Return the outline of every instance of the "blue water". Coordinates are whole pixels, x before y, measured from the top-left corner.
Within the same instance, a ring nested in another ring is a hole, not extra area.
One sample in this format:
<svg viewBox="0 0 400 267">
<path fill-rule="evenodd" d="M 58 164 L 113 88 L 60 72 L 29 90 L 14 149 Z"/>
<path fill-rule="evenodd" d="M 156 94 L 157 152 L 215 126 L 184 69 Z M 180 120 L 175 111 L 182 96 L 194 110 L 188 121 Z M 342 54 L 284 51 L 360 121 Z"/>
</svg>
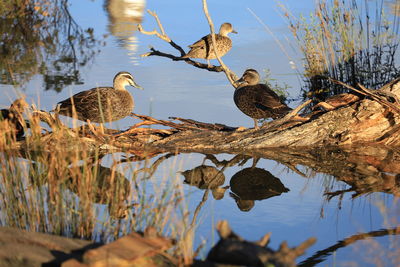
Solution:
<svg viewBox="0 0 400 267">
<path fill-rule="evenodd" d="M 183 62 L 174 62 L 166 58 L 156 57 L 141 58 L 140 55 L 149 51 L 149 46 L 177 55 L 177 51 L 156 37 L 133 32 L 131 36 L 117 37 L 110 33 L 110 20 L 102 1 L 71 0 L 69 8 L 72 16 L 81 28 L 93 28 L 96 38 L 104 39 L 105 45 L 99 47 L 100 51 L 89 64 L 81 68 L 83 84 L 71 84 L 59 92 L 43 90 L 43 77 L 37 74 L 28 82 L 19 87 L 1 84 L 3 95 L 0 99 L 0 106 L 8 106 L 11 100 L 16 99 L 16 92 L 23 92 L 30 103 L 37 103 L 41 109 L 50 110 L 60 101 L 75 93 L 100 85 L 111 85 L 114 74 L 123 70 L 131 72 L 145 91 L 130 89 L 136 101 L 135 112 L 163 119 L 175 116 L 207 122 L 216 122 L 234 126 L 253 127 L 253 121 L 238 110 L 233 101 L 233 89 L 222 73 L 215 73 L 195 68 Z M 317 237 L 317 243 L 307 250 L 306 254 L 299 258 L 299 262 L 311 256 L 318 251 L 334 245 L 339 241 L 353 235 L 396 226 L 399 220 L 398 198 L 384 193 L 374 193 L 351 200 L 351 193 L 346 193 L 341 201 L 335 196 L 329 203 L 324 195 L 326 186 L 331 185 L 330 191 L 349 188 L 346 184 L 324 174 L 315 173 L 306 178 L 271 160 L 261 159 L 256 166 L 271 172 L 291 191 L 265 200 L 256 200 L 250 211 L 242 212 L 227 190 L 223 199 L 217 201 L 210 195 L 201 211 L 196 240 L 197 245 L 204 239 L 208 240 L 207 247 L 217 240 L 213 227 L 218 220 L 228 220 L 235 232 L 249 240 L 257 240 L 267 232 L 272 232 L 270 247 L 277 249 L 282 241 L 287 241 L 290 247 L 297 245 L 310 237 Z M 292 59 L 301 72 L 301 54 L 292 48 L 294 42 L 275 2 L 261 0 L 247 1 L 209 0 L 209 10 L 217 29 L 222 22 L 230 21 L 239 35 L 231 35 L 234 47 L 222 60 L 239 76 L 247 67 L 259 70 L 270 69 L 273 77 L 290 86 L 289 93 L 292 98 L 298 97 L 301 85 L 299 77 L 289 63 Z M 156 11 L 168 35 L 183 48 L 210 32 L 202 10 L 201 1 L 184 1 L 180 0 L 158 1 L 146 2 L 145 9 Z M 362 242 L 357 242 L 325 257 L 320 266 L 340 266 L 353 261 L 359 266 L 368 266 Z M 200 166 L 205 156 L 196 154 L 183 154 L 164 161 L 155 173 L 153 179 L 159 180 L 167 174 Z M 284 1 L 296 17 L 300 14 L 307 15 L 313 10 L 314 1 L 292 1 Z M 203 191 L 189 185 L 184 185 L 185 192 L 189 195 L 189 210 L 193 211 L 202 197 Z M 399 241 L 386 236 L 372 239 L 387 253 L 394 247 L 399 248 Z M 224 186 L 229 185 L 230 178 L 241 169 L 251 166 L 251 160 L 243 166 L 228 167 L 224 172 L 225 178 Z M 284 52 L 272 37 L 250 12 L 249 8 L 256 13 L 286 48 Z M 137 122 L 134 118 L 126 118 L 107 126 L 124 129 Z M 143 29 L 150 30 L 157 28 L 154 20 L 149 14 L 143 13 Z M 216 155 L 219 160 L 233 158 L 231 154 Z M 385 202 L 388 211 L 383 211 L 378 208 L 380 202 Z M 211 161 L 206 161 L 206 165 L 212 165 Z M 397 218 L 393 222 L 386 218 Z M 177 179 L 184 179 L 177 175 Z"/>
</svg>

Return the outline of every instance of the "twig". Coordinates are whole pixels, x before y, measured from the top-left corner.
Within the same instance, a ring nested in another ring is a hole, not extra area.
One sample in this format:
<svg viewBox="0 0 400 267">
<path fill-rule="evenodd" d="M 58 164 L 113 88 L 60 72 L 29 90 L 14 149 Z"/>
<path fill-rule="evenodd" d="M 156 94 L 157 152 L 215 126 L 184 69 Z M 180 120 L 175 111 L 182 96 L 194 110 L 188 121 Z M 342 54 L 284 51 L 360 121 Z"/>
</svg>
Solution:
<svg viewBox="0 0 400 267">
<path fill-rule="evenodd" d="M 358 83 L 357 85 L 358 85 L 360 89 L 357 89 L 343 82 L 336 80 L 332 78 L 328 77 L 328 79 L 335 83 L 343 86 L 356 92 L 369 97 L 386 107 L 390 108 L 395 111 L 395 112 L 400 114 L 400 108 L 396 105 L 388 101 L 383 97 L 366 88 L 362 85 Z"/>
<path fill-rule="evenodd" d="M 290 119 L 294 117 L 304 108 L 312 102 L 312 100 L 307 100 L 307 101 L 297 107 L 287 114 L 283 119 L 287 118 Z"/>
<path fill-rule="evenodd" d="M 145 31 L 140 23 L 138 26 L 138 31 L 144 34 L 149 35 L 155 35 L 159 38 L 167 42 L 171 42 L 171 40 L 167 35 L 156 13 L 149 10 L 147 10 L 148 13 L 155 18 L 156 21 L 161 32 L 160 34 L 157 30 L 149 31 Z"/>
</svg>

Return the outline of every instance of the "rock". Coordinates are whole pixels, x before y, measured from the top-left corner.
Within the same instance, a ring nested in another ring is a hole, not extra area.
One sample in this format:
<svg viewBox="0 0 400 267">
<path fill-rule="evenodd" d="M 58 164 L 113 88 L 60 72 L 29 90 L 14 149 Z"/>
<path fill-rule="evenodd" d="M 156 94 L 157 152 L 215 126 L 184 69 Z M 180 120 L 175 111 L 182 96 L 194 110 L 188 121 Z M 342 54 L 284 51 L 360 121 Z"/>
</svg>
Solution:
<svg viewBox="0 0 400 267">
<path fill-rule="evenodd" d="M 162 255 L 162 251 L 169 249 L 173 243 L 171 240 L 157 235 L 154 228 L 147 228 L 144 234 L 132 233 L 117 240 L 116 241 L 98 248 L 87 251 L 83 256 L 83 261 L 86 265 L 85 266 L 97 267 L 108 266 L 144 266 L 148 267 L 155 266 L 175 266 L 175 264 L 171 262 L 171 260 Z M 68 266 L 75 266 L 73 265 L 65 265 Z"/>
<path fill-rule="evenodd" d="M 46 234 L 25 231 L 20 229 L 5 227 L 0 227 L 0 266 L 41 266 L 46 263 L 51 263 L 56 265 L 60 265 L 64 261 L 69 258 L 81 256 L 84 249 L 88 247 L 92 247 L 96 245 L 89 241 L 69 238 Z"/>
</svg>

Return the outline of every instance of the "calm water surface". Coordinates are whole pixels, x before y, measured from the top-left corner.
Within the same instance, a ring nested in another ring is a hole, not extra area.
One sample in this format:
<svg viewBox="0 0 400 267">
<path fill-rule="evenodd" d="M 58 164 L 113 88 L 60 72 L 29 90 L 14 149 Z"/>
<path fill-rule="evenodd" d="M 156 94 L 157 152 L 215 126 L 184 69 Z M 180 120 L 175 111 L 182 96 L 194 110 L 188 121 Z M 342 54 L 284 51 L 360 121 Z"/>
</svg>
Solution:
<svg viewBox="0 0 400 267">
<path fill-rule="evenodd" d="M 123 70 L 131 72 L 145 91 L 130 89 L 136 101 L 135 112 L 163 119 L 175 116 L 207 122 L 218 122 L 233 126 L 252 127 L 253 121 L 238 110 L 233 103 L 233 89 L 228 83 L 224 75 L 195 68 L 183 62 L 174 62 L 168 59 L 157 57 L 141 58 L 140 55 L 149 51 L 149 45 L 159 50 L 177 54 L 168 44 L 152 36 L 142 35 L 136 31 L 136 25 L 140 20 L 147 31 L 157 28 L 154 19 L 142 10 L 150 9 L 157 12 L 169 36 L 183 47 L 195 41 L 208 32 L 208 26 L 202 11 L 201 1 L 131 1 L 133 6 L 119 6 L 118 1 L 93 1 L 71 0 L 68 8 L 72 17 L 81 29 L 93 28 L 94 38 L 98 41 L 82 53 L 90 56 L 86 63 L 75 66 L 79 71 L 79 79 L 56 86 L 52 81 L 39 74 L 32 75 L 26 81 L 14 86 L 10 83 L 0 85 L 3 94 L 0 98 L 0 106 L 8 106 L 18 92 L 23 92 L 30 103 L 37 103 L 43 110 L 52 110 L 57 102 L 75 93 L 100 85 L 111 85 L 114 74 Z M 226 219 L 237 233 L 249 240 L 257 240 L 267 232 L 272 232 L 271 248 L 277 248 L 282 241 L 287 240 L 290 246 L 298 245 L 309 237 L 316 237 L 317 241 L 298 262 L 309 258 L 315 253 L 337 245 L 340 241 L 358 234 L 393 228 L 397 225 L 400 213 L 398 202 L 399 191 L 386 193 L 368 191 L 354 198 L 354 191 L 344 177 L 330 175 L 298 163 L 294 163 L 303 175 L 274 160 L 260 158 L 255 167 L 261 174 L 253 177 L 250 172 L 234 176 L 244 170 L 248 172 L 253 163 L 252 158 L 242 165 L 222 166 L 200 154 L 181 154 L 167 159 L 160 164 L 151 179 L 161 181 L 166 175 L 184 182 L 184 176 L 180 173 L 205 164 L 223 171 L 224 178 L 217 186 L 224 189 L 210 194 L 200 213 L 196 244 L 205 239 L 209 248 L 216 239 L 213 227 L 218 220 Z M 215 1 L 209 1 L 209 8 L 216 27 L 226 21 L 231 22 L 239 34 L 231 36 L 234 48 L 222 59 L 238 76 L 247 68 L 254 68 L 260 72 L 264 69 L 270 69 L 274 78 L 291 86 L 289 90 L 290 97 L 297 98 L 301 85 L 295 70 L 291 68 L 290 59 L 301 67 L 300 54 L 293 51 L 286 41 L 290 36 L 284 20 L 278 14 L 276 4 L 271 1 Z M 375 266 L 369 259 L 370 253 L 366 253 L 374 244 L 378 246 L 374 253 L 386 252 L 399 247 L 398 237 L 383 234 L 382 236 L 356 242 L 346 247 L 337 249 L 334 253 L 322 252 L 322 266 L 340 266 L 354 262 L 359 266 Z M 185 183 L 184 188 L 190 210 L 194 211 L 205 191 Z M 312 12 L 314 1 L 293 1 L 285 1 L 295 15 Z M 286 56 L 271 36 L 247 9 L 254 11 L 284 45 L 290 58 Z M 124 129 L 137 122 L 132 118 L 127 118 L 107 126 Z M 215 156 L 219 161 L 232 159 L 234 155 L 220 154 Z M 48 71 L 49 76 L 63 75 L 62 71 L 53 68 Z M 386 172 L 394 176 L 398 187 L 399 173 Z M 257 184 L 265 191 L 258 192 L 253 184 Z M 339 192 L 329 198 L 325 192 Z M 387 210 L 382 209 L 382 202 Z"/>
</svg>

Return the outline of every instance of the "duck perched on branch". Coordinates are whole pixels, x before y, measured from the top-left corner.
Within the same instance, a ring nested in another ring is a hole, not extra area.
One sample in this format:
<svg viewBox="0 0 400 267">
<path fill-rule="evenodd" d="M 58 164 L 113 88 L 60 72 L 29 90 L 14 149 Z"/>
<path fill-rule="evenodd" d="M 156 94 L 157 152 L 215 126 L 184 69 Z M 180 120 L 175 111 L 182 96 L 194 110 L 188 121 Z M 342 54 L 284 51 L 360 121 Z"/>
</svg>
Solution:
<svg viewBox="0 0 400 267">
<path fill-rule="evenodd" d="M 130 93 L 124 88 L 129 85 L 140 89 L 144 89 L 136 83 L 132 75 L 128 72 L 123 71 L 116 74 L 116 75 L 113 81 L 113 87 L 98 87 L 78 93 L 69 98 L 59 102 L 59 114 L 71 117 L 75 117 L 80 120 L 84 121 L 89 120 L 93 122 L 101 123 L 119 120 L 131 114 L 134 107 L 134 100 Z"/>
<path fill-rule="evenodd" d="M 216 59 L 212 42 L 212 37 L 210 33 L 188 47 L 192 48 L 186 55 L 181 58 L 196 58 L 207 59 L 207 61 L 211 59 Z M 237 33 L 233 28 L 230 23 L 223 23 L 220 28 L 219 33 L 215 35 L 216 44 L 217 48 L 217 52 L 220 57 L 224 56 L 232 47 L 232 42 L 228 35 L 230 33 Z"/>
<path fill-rule="evenodd" d="M 237 82 L 240 83 L 239 87 L 235 90 L 234 97 L 234 101 L 236 105 L 241 111 L 254 120 L 255 128 L 258 128 L 258 119 L 267 118 L 277 119 L 284 116 L 292 110 L 292 109 L 282 102 L 279 96 L 265 84 L 259 84 L 260 78 L 258 72 L 253 69 L 247 69 L 242 76 Z"/>
</svg>

